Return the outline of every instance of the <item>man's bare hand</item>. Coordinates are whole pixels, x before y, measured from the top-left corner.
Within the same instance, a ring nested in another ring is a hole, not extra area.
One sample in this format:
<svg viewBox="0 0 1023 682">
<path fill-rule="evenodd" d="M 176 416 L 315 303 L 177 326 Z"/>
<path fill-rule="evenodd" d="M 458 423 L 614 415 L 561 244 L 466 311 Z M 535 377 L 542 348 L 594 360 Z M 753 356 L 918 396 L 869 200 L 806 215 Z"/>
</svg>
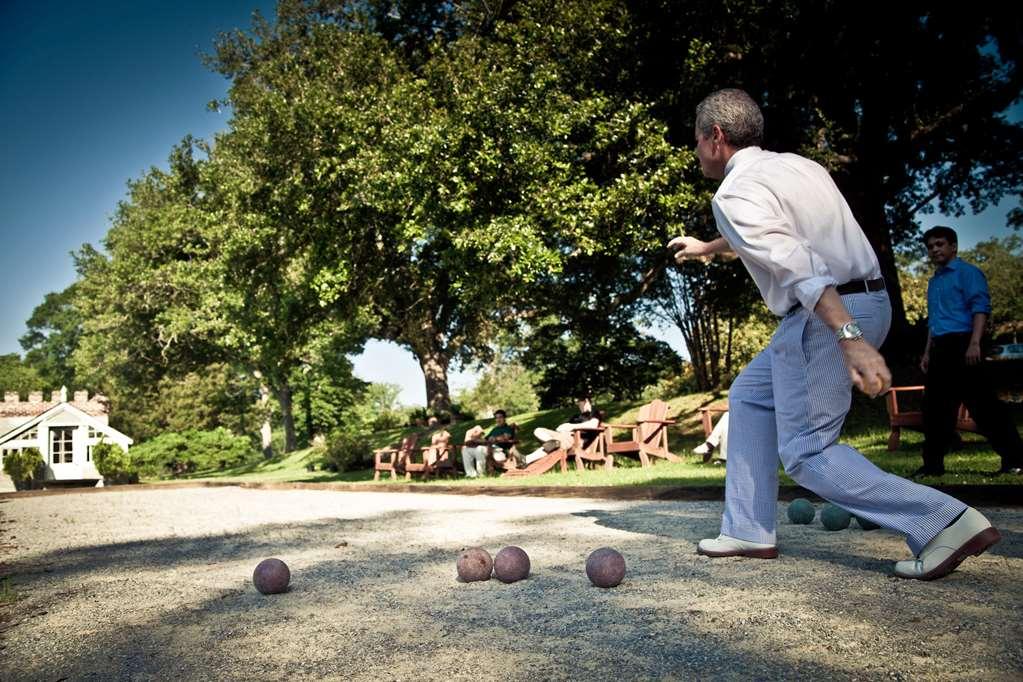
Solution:
<svg viewBox="0 0 1023 682">
<path fill-rule="evenodd" d="M 882 356 L 868 343 L 862 340 L 856 341 L 840 341 L 839 345 L 842 349 L 846 365 L 853 384 L 864 393 L 873 398 L 886 392 L 891 386 L 891 374 Z"/>
<path fill-rule="evenodd" d="M 965 361 L 967 365 L 977 365 L 981 360 L 981 350 L 979 342 L 971 342 L 968 347 L 965 356 Z"/>
<path fill-rule="evenodd" d="M 700 240 L 692 237 L 683 236 L 674 238 L 667 243 L 667 249 L 675 251 L 674 258 L 677 263 L 681 263 L 686 260 L 695 259 L 700 259 L 709 260 L 714 254 L 709 243 Z"/>
</svg>

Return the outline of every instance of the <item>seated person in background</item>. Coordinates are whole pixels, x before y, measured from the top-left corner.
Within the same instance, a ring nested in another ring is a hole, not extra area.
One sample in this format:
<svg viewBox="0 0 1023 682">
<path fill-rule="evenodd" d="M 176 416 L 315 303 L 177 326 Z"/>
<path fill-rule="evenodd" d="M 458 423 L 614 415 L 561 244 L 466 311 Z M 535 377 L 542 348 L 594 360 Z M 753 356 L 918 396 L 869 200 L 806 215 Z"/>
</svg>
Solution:
<svg viewBox="0 0 1023 682">
<path fill-rule="evenodd" d="M 463 468 L 467 477 L 474 478 L 485 475 L 488 448 L 485 442 L 484 435 L 485 431 L 482 426 L 476 425 L 466 431 L 462 453 Z"/>
<path fill-rule="evenodd" d="M 432 432 L 428 449 L 424 450 L 424 462 L 429 465 L 436 463 L 440 458 L 450 439 L 451 435 L 436 416 L 431 416 L 427 421 L 427 427 Z"/>
<path fill-rule="evenodd" d="M 534 436 L 548 447 L 556 441 L 562 449 L 568 450 L 574 443 L 573 430 L 579 428 L 598 428 L 601 418 L 599 411 L 593 409 L 590 399 L 584 397 L 577 400 L 579 412 L 566 422 L 559 425 L 553 430 L 541 427 L 534 430 Z M 525 457 L 526 465 L 545 456 L 550 450 L 542 446 Z M 599 435 L 595 432 L 582 433 L 582 446 L 586 447 Z"/>
<path fill-rule="evenodd" d="M 727 445 L 728 419 L 728 412 L 724 412 L 720 418 L 705 442 L 693 449 L 693 452 L 703 456 L 705 462 L 712 458 L 717 463 L 727 461 Z M 716 455 L 712 454 L 717 451 Z"/>
<path fill-rule="evenodd" d="M 506 419 L 506 411 L 497 409 L 494 414 L 496 425 L 487 433 L 486 440 L 490 448 L 490 452 L 495 462 L 500 463 L 505 462 L 510 454 L 520 465 L 524 464 L 520 455 L 514 446 L 516 432 L 514 426 L 507 424 Z"/>
</svg>

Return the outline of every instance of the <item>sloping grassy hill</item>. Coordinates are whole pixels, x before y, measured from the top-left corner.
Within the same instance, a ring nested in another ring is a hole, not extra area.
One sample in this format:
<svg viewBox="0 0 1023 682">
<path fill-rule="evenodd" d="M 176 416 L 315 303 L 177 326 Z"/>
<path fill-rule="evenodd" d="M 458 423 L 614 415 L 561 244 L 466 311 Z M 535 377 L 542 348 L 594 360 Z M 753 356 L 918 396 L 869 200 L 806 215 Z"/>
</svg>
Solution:
<svg viewBox="0 0 1023 682">
<path fill-rule="evenodd" d="M 528 478 L 445 479 L 430 481 L 435 485 L 530 485 L 599 486 L 622 485 L 724 485 L 724 466 L 704 464 L 690 451 L 704 439 L 698 408 L 725 402 L 727 395 L 696 393 L 669 399 L 670 416 L 680 422 L 669 429 L 669 447 L 685 460 L 680 463 L 660 463 L 645 469 L 628 457 L 617 457 L 614 471 L 592 470 L 577 472 L 572 467 L 566 475 L 556 471 Z M 856 396 L 843 441 L 855 447 L 884 470 L 905 476 L 920 466 L 921 434 L 904 431 L 900 451 L 887 453 L 888 422 L 883 402 Z M 370 485 L 392 485 L 388 479 L 374 483 L 372 469 L 338 473 L 322 470 L 322 450 L 312 448 L 294 452 L 282 457 L 217 472 L 199 472 L 191 478 L 226 480 L 276 482 L 364 482 Z M 924 479 L 923 483 L 946 484 L 1023 483 L 1020 478 L 991 475 L 1000 466 L 998 457 L 979 436 L 965 434 L 963 449 L 946 457 L 947 472 L 944 477 Z M 536 427 L 554 428 L 576 413 L 573 407 L 513 415 L 508 419 L 519 426 L 520 450 L 527 452 L 540 445 L 531 434 Z M 643 400 L 602 405 L 611 423 L 630 423 L 635 419 Z M 393 429 L 372 434 L 371 443 L 374 448 L 396 444 L 410 429 Z M 489 428 L 494 420 L 478 420 L 458 423 L 448 427 L 455 443 L 463 442 L 465 432 L 476 423 Z M 1023 423 L 1023 412 L 1017 409 L 1015 413 L 1017 424 Z M 793 483 L 783 474 L 782 484 Z M 456 462 L 460 469 L 460 456 L 456 455 Z"/>
</svg>

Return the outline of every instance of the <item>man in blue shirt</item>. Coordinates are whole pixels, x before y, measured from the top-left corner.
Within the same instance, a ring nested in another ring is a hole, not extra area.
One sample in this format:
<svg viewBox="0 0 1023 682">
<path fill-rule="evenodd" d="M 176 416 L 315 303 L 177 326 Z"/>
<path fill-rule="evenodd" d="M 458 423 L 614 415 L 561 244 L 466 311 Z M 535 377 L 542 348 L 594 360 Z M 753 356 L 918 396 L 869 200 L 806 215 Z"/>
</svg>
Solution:
<svg viewBox="0 0 1023 682">
<path fill-rule="evenodd" d="M 991 309 L 986 278 L 980 269 L 957 258 L 957 235 L 951 227 L 937 226 L 925 232 L 923 239 L 936 270 L 928 284 L 929 336 L 920 367 L 926 375 L 924 407 L 924 432 L 923 465 L 913 476 L 944 474 L 944 457 L 955 436 L 954 429 L 959 404 L 963 403 L 1002 461 L 999 473 L 1020 474 L 1023 463 L 1023 444 L 1005 405 L 998 398 L 981 367 L 981 341 Z"/>
</svg>

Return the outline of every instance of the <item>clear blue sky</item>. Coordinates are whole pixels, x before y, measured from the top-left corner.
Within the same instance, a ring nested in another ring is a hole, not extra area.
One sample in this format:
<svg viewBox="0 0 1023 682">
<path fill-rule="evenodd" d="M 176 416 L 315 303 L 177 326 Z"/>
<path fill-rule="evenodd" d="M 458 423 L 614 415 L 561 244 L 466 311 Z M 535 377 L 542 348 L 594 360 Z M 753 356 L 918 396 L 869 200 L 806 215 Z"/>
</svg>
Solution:
<svg viewBox="0 0 1023 682">
<path fill-rule="evenodd" d="M 198 54 L 211 50 L 217 32 L 248 27 L 253 9 L 273 17 L 274 0 L 102 0 L 90 4 L 80 0 L 0 0 L 0 131 L 4 134 L 0 170 L 0 268 L 4 283 L 0 304 L 0 353 L 22 352 L 18 339 L 25 331 L 24 322 L 48 292 L 62 290 L 76 278 L 69 253 L 87 242 L 98 246 L 109 226 L 109 218 L 125 191 L 127 179 L 138 177 L 152 165 L 164 166 L 171 147 L 188 133 L 205 139 L 226 126 L 226 115 L 208 112 L 205 104 L 226 94 L 227 81 L 203 68 Z M 410 354 L 389 343 L 371 342 L 356 362 L 356 372 L 366 380 L 400 384 L 406 405 L 426 402 L 421 372 Z M 964 248 L 1004 230 L 1004 217 L 1012 202 L 977 216 L 949 221 L 959 228 Z M 454 388 L 472 382 L 471 373 L 452 376 Z M 681 351 L 680 337 L 668 334 L 666 339 Z M 939 218 L 932 216 L 923 222 L 931 225 Z"/>
</svg>

